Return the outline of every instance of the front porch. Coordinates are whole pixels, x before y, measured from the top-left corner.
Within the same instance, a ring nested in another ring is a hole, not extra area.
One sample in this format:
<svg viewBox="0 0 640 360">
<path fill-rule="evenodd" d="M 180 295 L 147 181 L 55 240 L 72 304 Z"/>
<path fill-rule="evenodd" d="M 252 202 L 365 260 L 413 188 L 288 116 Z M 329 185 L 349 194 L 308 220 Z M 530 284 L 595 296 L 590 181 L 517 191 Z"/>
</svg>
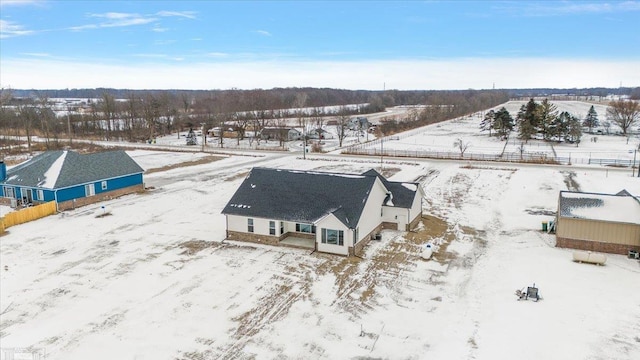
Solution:
<svg viewBox="0 0 640 360">
<path fill-rule="evenodd" d="M 315 238 L 307 238 L 295 236 L 287 236 L 279 241 L 279 245 L 284 246 L 297 248 L 308 249 L 312 250 L 315 249 Z"/>
</svg>

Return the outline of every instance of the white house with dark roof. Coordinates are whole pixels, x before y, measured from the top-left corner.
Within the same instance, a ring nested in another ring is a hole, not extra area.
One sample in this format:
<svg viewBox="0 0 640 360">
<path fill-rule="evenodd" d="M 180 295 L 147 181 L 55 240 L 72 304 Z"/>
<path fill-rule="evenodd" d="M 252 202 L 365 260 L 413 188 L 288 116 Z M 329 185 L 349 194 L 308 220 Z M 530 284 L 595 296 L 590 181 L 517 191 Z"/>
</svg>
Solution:
<svg viewBox="0 0 640 360">
<path fill-rule="evenodd" d="M 556 225 L 556 246 L 561 247 L 612 253 L 627 254 L 629 250 L 640 251 L 640 199 L 627 191 L 623 190 L 616 194 L 589 193 L 583 192 L 561 191 L 559 195 Z"/>
<path fill-rule="evenodd" d="M 25 205 L 56 201 L 59 211 L 139 191 L 144 189 L 143 178 L 143 170 L 125 151 L 111 151 L 88 154 L 81 154 L 71 151 L 48 151 L 34 157 L 29 160 L 6 171 L 0 171 L 0 202 L 7 204 L 14 204 Z"/>
<path fill-rule="evenodd" d="M 361 174 L 351 174 L 259 168 L 253 168 L 222 211 L 226 217 L 227 229 L 227 239 L 269 244 L 297 246 L 324 252 L 345 255 L 358 255 L 366 243 L 383 228 L 409 230 L 421 220 L 423 191 L 417 183 L 389 181 L 373 169 Z"/>
</svg>

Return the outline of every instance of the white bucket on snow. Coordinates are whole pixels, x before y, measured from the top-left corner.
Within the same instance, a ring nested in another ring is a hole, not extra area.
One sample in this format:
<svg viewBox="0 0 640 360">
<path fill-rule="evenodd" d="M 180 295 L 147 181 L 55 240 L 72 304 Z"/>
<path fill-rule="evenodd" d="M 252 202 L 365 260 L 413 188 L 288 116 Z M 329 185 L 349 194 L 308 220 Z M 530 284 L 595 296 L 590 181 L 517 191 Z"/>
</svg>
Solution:
<svg viewBox="0 0 640 360">
<path fill-rule="evenodd" d="M 430 243 L 426 243 L 428 244 L 425 244 L 422 251 L 421 256 L 423 259 L 428 260 L 430 259 L 433 253 L 433 245 Z"/>
</svg>

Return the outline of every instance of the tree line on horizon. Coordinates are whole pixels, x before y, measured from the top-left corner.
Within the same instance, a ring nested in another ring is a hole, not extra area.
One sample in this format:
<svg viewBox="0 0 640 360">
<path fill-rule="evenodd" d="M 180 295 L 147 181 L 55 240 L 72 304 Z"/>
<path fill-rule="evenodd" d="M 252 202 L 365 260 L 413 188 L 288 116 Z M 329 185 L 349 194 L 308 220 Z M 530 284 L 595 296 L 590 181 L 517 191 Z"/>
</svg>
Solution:
<svg viewBox="0 0 640 360">
<path fill-rule="evenodd" d="M 173 92 L 169 91 L 129 92 L 125 98 L 119 98 L 106 90 L 96 99 L 87 99 L 80 112 L 76 103 L 67 103 L 62 117 L 56 115 L 47 92 L 39 92 L 28 98 L 16 97 L 11 89 L 4 89 L 0 95 L 0 134 L 14 136 L 27 136 L 27 148 L 31 151 L 31 137 L 35 135 L 43 137 L 45 149 L 57 149 L 68 145 L 76 138 L 103 140 L 143 141 L 191 128 L 210 128 L 232 123 L 239 139 L 244 137 L 248 129 L 256 131 L 269 126 L 282 126 L 286 124 L 285 119 L 297 118 L 300 124 L 313 122 L 320 128 L 324 118 L 333 116 L 337 120 L 347 121 L 350 116 L 380 112 L 391 106 L 402 105 L 423 105 L 411 111 L 409 117 L 401 119 L 385 118 L 379 128 L 382 133 L 388 134 L 482 110 L 508 101 L 508 94 L 501 91 L 486 90 L 444 91 L 396 91 L 377 92 L 318 89 L 237 90 L 206 92 Z M 326 106 L 334 106 L 336 110 L 326 110 Z M 302 108 L 311 109 L 303 112 Z"/>
</svg>

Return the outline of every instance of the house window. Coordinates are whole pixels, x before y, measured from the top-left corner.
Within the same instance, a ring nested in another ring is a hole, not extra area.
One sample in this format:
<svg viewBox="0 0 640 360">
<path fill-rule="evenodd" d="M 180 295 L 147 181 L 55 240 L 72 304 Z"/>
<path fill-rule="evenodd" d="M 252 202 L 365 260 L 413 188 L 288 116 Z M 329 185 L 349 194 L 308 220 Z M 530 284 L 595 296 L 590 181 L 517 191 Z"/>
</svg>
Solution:
<svg viewBox="0 0 640 360">
<path fill-rule="evenodd" d="M 4 191 L 5 197 L 10 198 L 15 198 L 15 194 L 14 189 L 13 187 L 4 187 Z"/>
<path fill-rule="evenodd" d="M 284 222 L 281 221 L 280 224 L 280 233 L 281 235 L 284 234 Z"/>
<path fill-rule="evenodd" d="M 354 245 L 358 242 L 359 238 L 359 228 L 356 228 L 354 231 L 354 237 L 353 241 Z"/>
<path fill-rule="evenodd" d="M 296 232 L 306 233 L 310 233 L 315 234 L 316 232 L 316 228 L 314 225 L 310 224 L 296 223 Z"/>
<path fill-rule="evenodd" d="M 276 228 L 275 221 L 269 221 L 269 234 L 272 235 L 276 235 Z"/>
<path fill-rule="evenodd" d="M 93 184 L 88 184 L 86 185 L 85 186 L 85 196 L 91 196 L 95 195 L 95 188 Z"/>
<path fill-rule="evenodd" d="M 107 190 L 107 181 L 102 181 L 101 184 L 101 189 L 103 190 Z"/>
<path fill-rule="evenodd" d="M 344 244 L 344 238 L 343 231 L 341 230 L 335 230 L 322 228 L 322 243 L 343 246 Z"/>
<path fill-rule="evenodd" d="M 248 232 L 254 233 L 254 222 L 252 218 L 248 218 L 250 219 L 247 219 L 248 228 Z"/>
<path fill-rule="evenodd" d="M 37 190 L 37 199 L 41 201 L 45 200 L 44 199 L 44 195 L 43 190 Z"/>
</svg>

